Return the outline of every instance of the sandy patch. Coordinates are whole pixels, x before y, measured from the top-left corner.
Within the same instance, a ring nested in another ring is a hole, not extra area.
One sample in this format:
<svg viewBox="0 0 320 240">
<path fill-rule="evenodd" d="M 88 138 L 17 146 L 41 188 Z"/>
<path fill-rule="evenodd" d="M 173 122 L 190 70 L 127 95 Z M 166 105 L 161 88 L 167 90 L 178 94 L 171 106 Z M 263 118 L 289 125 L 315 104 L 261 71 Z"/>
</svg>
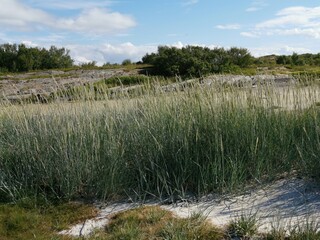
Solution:
<svg viewBox="0 0 320 240">
<path fill-rule="evenodd" d="M 189 204 L 182 206 L 164 206 L 162 207 L 169 210 L 181 217 L 186 217 L 195 212 L 200 212 L 207 216 L 207 219 L 218 226 L 223 226 L 229 223 L 231 220 L 239 218 L 241 216 L 250 216 L 255 215 L 259 225 L 258 231 L 263 232 L 267 232 L 275 228 L 281 228 L 288 230 L 304 224 L 308 221 L 313 222 L 320 218 L 320 188 L 309 182 L 308 183 L 301 179 L 292 179 L 290 180 L 281 180 L 274 183 L 263 188 L 254 190 L 245 194 L 238 196 L 232 196 L 226 197 L 222 200 L 212 198 L 207 200 Z"/>
<path fill-rule="evenodd" d="M 210 221 L 214 224 L 220 226 L 224 226 L 232 220 L 242 216 L 250 216 L 254 215 L 258 222 L 260 232 L 268 232 L 274 228 L 288 230 L 298 226 L 302 226 L 307 222 L 314 222 L 319 221 L 320 217 L 320 187 L 311 182 L 307 182 L 301 179 L 293 178 L 295 179 L 284 179 L 260 188 L 249 191 L 244 194 L 236 196 L 231 195 L 218 198 L 210 195 L 200 199 L 198 202 L 183 202 L 167 205 L 161 205 L 162 208 L 173 212 L 180 217 L 187 217 L 194 213 L 201 212 Z M 88 236 L 94 229 L 101 228 L 108 224 L 109 218 L 112 214 L 134 208 L 142 204 L 129 203 L 116 203 L 101 208 L 99 216 L 93 219 L 88 219 L 83 223 L 73 226 L 69 230 L 65 230 L 59 233 L 75 236 Z"/>
</svg>

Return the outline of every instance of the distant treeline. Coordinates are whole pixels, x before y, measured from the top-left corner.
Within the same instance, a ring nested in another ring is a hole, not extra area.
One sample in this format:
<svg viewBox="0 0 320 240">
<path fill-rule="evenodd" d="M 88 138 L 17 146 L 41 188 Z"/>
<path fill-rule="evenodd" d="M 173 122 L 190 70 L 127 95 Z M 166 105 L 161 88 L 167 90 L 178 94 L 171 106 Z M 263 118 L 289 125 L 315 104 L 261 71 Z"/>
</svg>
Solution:
<svg viewBox="0 0 320 240">
<path fill-rule="evenodd" d="M 69 51 L 64 48 L 58 48 L 52 45 L 49 50 L 44 48 L 32 47 L 28 47 L 23 44 L 2 44 L 0 47 L 0 72 L 19 72 L 35 70 L 66 68 L 73 66 L 73 61 L 69 54 Z"/>
<path fill-rule="evenodd" d="M 254 59 L 246 48 L 239 48 L 233 47 L 227 50 L 223 48 L 217 48 L 211 49 L 207 47 L 193 46 L 187 46 L 180 49 L 180 48 L 164 46 L 159 46 L 157 53 L 146 54 L 142 59 L 142 63 L 153 65 L 152 73 L 159 75 L 169 76 L 173 76 L 177 75 L 182 76 L 199 76 L 211 73 L 218 73 L 231 71 L 237 68 L 247 67 L 252 63 Z"/>
<path fill-rule="evenodd" d="M 316 54 L 309 54 L 311 53 L 301 54 L 294 53 L 290 56 L 285 55 L 277 56 L 276 58 L 276 62 L 277 64 L 286 65 L 290 65 L 301 66 L 305 65 L 314 66 L 320 66 L 320 53 Z"/>
<path fill-rule="evenodd" d="M 165 46 L 159 46 L 157 53 L 146 54 L 139 63 L 151 65 L 147 72 L 151 74 L 172 77 L 170 76 L 199 77 L 213 73 L 230 73 L 241 72 L 245 68 L 253 68 L 262 66 L 267 67 L 279 65 L 292 66 L 320 66 L 320 53 L 316 54 L 300 54 L 294 53 L 291 55 L 272 55 L 256 58 L 251 55 L 248 49 L 244 48 L 233 47 L 229 49 L 221 48 L 217 48 L 211 49 L 207 47 L 195 46 L 188 46 L 181 48 Z M 74 66 L 74 61 L 69 54 L 69 50 L 51 45 L 50 49 L 35 47 L 28 47 L 23 44 L 2 44 L 0 47 L 0 72 L 25 72 L 35 70 L 70 68 Z M 81 64 L 80 67 L 87 68 L 96 68 L 96 61 Z M 129 59 L 125 59 L 121 65 L 123 66 L 135 64 Z M 106 63 L 101 67 L 115 67 L 120 64 L 114 64 Z"/>
<path fill-rule="evenodd" d="M 291 55 L 271 55 L 257 58 L 253 57 L 247 49 L 234 47 L 229 49 L 219 48 L 210 49 L 206 47 L 194 46 L 187 46 L 181 49 L 176 47 L 160 46 L 157 53 L 146 54 L 142 59 L 142 62 L 146 64 L 150 64 L 154 67 L 150 71 L 151 74 L 170 76 L 194 76 L 199 77 L 202 75 L 213 73 L 228 73 L 241 72 L 243 68 L 267 67 L 271 67 L 279 65 L 292 66 L 320 66 L 320 53 L 316 54 L 300 54 L 294 53 Z"/>
</svg>

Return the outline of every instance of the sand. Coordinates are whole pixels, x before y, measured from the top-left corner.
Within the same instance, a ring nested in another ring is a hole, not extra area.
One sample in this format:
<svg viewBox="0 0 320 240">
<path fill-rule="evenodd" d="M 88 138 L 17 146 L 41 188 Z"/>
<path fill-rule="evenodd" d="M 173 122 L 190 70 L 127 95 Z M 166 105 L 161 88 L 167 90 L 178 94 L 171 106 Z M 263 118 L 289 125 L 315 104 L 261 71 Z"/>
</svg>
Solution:
<svg viewBox="0 0 320 240">
<path fill-rule="evenodd" d="M 222 227 L 242 216 L 256 218 L 258 225 L 258 231 L 262 233 L 271 231 L 272 229 L 289 231 L 295 228 L 300 227 L 307 223 L 319 223 L 320 215 L 320 187 L 311 181 L 307 181 L 299 178 L 292 178 L 279 180 L 271 184 L 258 187 L 240 195 L 231 195 L 223 196 L 223 198 L 212 195 L 205 196 L 196 202 L 182 202 L 166 205 L 162 205 L 159 203 L 149 203 L 144 205 L 159 205 L 164 209 L 171 211 L 178 217 L 187 217 L 194 213 L 202 213 L 208 220 L 214 224 Z M 71 227 L 59 233 L 74 236 L 89 236 L 95 229 L 102 228 L 108 224 L 110 216 L 118 212 L 134 208 L 142 205 L 138 203 L 115 203 L 102 207 L 101 202 L 99 205 L 100 211 L 98 216 L 93 219 L 89 219 L 82 223 Z"/>
</svg>

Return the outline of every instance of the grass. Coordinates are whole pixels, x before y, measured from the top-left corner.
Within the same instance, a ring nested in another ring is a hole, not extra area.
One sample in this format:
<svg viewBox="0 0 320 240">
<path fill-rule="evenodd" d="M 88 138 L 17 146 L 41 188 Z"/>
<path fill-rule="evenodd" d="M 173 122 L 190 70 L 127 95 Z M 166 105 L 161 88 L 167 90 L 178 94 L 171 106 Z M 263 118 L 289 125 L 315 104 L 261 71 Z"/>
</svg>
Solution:
<svg viewBox="0 0 320 240">
<path fill-rule="evenodd" d="M 255 179 L 262 180 L 274 179 L 280 174 L 294 170 L 304 176 L 318 178 L 319 163 L 319 123 L 320 111 L 316 105 L 319 100 L 319 88 L 287 88 L 275 89 L 269 86 L 259 89 L 229 88 L 204 89 L 198 88 L 181 92 L 174 92 L 166 94 L 150 93 L 141 97 L 116 100 L 77 102 L 78 103 L 55 103 L 43 105 L 2 106 L 0 128 L 0 167 L 1 171 L 0 192 L 3 199 L 16 199 L 36 195 L 57 199 L 89 198 L 108 199 L 120 198 L 126 196 L 141 198 L 148 196 L 156 196 L 160 198 L 183 196 L 188 192 L 198 195 L 214 192 L 222 193 L 239 189 Z"/>
<path fill-rule="evenodd" d="M 36 201 L 28 199 L 23 199 L 15 204 L 0 204 L 0 235 L 2 240 L 8 240 L 41 239 L 45 240 L 50 239 L 70 239 L 66 237 L 59 237 L 56 232 L 66 229 L 71 225 L 83 221 L 88 218 L 93 218 L 96 214 L 96 209 L 91 206 L 78 203 L 65 203 L 57 205 L 53 205 L 48 203 Z"/>
<path fill-rule="evenodd" d="M 300 240 L 304 239 L 309 240 L 315 240 L 320 239 L 319 224 L 319 222 L 318 222 L 307 220 L 308 221 L 304 224 L 298 224 L 298 225 L 287 230 L 287 231 L 282 228 L 272 229 L 271 233 L 263 234 L 262 233 L 261 238 L 265 240 Z"/>
<path fill-rule="evenodd" d="M 95 83 L 94 86 L 98 86 L 105 85 L 108 87 L 123 86 L 135 85 L 140 84 L 145 84 L 149 81 L 149 77 L 148 77 L 144 75 L 132 75 L 134 76 L 129 76 L 113 77 L 102 80 Z"/>
<path fill-rule="evenodd" d="M 296 172 L 301 176 L 319 180 L 320 160 L 320 133 L 319 85 L 278 88 L 270 86 L 261 86 L 254 89 L 243 87 L 217 85 L 213 88 L 203 88 L 197 86 L 170 92 L 156 91 L 151 87 L 145 89 L 143 94 L 133 96 L 127 93 L 115 100 L 101 96 L 96 100 L 96 89 L 77 92 L 79 102 L 53 102 L 49 104 L 31 104 L 13 105 L 0 103 L 0 203 L 0 236 L 6 239 L 31 239 L 34 234 L 40 239 L 60 239 L 53 233 L 92 214 L 93 208 L 78 208 L 37 204 L 22 204 L 25 199 L 36 198 L 45 201 L 66 201 L 78 199 L 118 200 L 129 196 L 136 200 L 143 200 L 149 197 L 180 199 L 190 193 L 199 196 L 209 193 L 222 193 L 239 191 L 249 183 L 272 180 L 285 173 Z M 185 220 L 178 220 L 168 213 L 160 209 L 146 208 L 114 216 L 111 223 L 105 231 L 97 231 L 93 239 L 148 239 L 151 235 L 156 239 L 187 239 L 199 237 L 206 239 L 226 234 L 211 226 L 198 216 Z M 252 234 L 256 223 L 241 219 L 230 224 L 236 233 L 246 237 Z M 311 228 L 301 228 L 292 233 L 291 239 L 307 238 L 316 240 L 319 235 Z M 260 239 L 282 239 L 283 233 L 275 232 Z M 12 205 L 7 202 L 17 203 Z"/>
<path fill-rule="evenodd" d="M 251 214 L 247 215 L 246 214 L 242 214 L 242 215 L 235 219 L 231 221 L 227 227 L 227 231 L 229 236 L 233 238 L 249 239 L 258 233 L 258 220 L 255 214 Z"/>
</svg>

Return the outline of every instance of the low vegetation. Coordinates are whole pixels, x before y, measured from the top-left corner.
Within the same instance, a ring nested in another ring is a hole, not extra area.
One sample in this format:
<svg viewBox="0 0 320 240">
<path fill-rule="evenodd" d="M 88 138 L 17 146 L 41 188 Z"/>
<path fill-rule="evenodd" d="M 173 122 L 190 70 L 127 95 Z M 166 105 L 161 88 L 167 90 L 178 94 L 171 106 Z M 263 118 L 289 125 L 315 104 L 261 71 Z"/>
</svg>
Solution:
<svg viewBox="0 0 320 240">
<path fill-rule="evenodd" d="M 33 238 L 44 239 L 70 239 L 54 233 L 86 218 L 95 216 L 97 210 L 81 204 L 65 203 L 74 200 L 117 200 L 129 197 L 136 200 L 155 198 L 172 202 L 191 196 L 197 197 L 210 193 L 238 192 L 249 184 L 273 180 L 281 176 L 293 173 L 319 181 L 320 161 L 320 94 L 318 56 L 294 54 L 290 57 L 275 57 L 254 59 L 246 49 L 210 49 L 190 46 L 182 49 L 159 47 L 158 53 L 145 55 L 143 62 L 149 67 L 146 73 L 153 73 L 165 76 L 182 76 L 179 81 L 186 77 L 195 76 L 202 80 L 203 74 L 246 71 L 251 74 L 257 71 L 256 66 L 284 66 L 284 71 L 290 71 L 298 80 L 298 86 L 275 87 L 261 84 L 255 88 L 230 84 L 212 83 L 211 87 L 198 84 L 177 83 L 172 91 L 160 88 L 158 83 L 145 76 L 116 77 L 102 80 L 94 84 L 62 90 L 51 95 L 43 103 L 36 95 L 31 104 L 12 105 L 7 102 L 0 102 L 0 235 L 4 240 Z M 290 238 L 281 230 L 276 230 L 265 235 L 258 234 L 255 219 L 241 218 L 230 222 L 228 229 L 220 229 L 211 225 L 200 215 L 195 215 L 188 219 L 176 219 L 172 214 L 157 207 L 145 207 L 114 215 L 106 229 L 94 233 L 91 239 L 227 239 L 231 237 L 241 237 L 245 239 L 258 235 L 258 239 L 318 239 L 319 234 L 313 225 L 292 230 Z M 73 67 L 67 50 L 54 48 L 47 50 L 28 48 L 22 45 L 1 45 L 0 51 L 10 64 L 0 66 L 1 71 L 23 71 L 61 67 L 57 61 L 50 60 L 54 66 L 38 66 L 36 62 L 45 62 L 31 57 L 33 51 L 44 56 L 59 56 L 66 61 L 62 67 Z M 128 69 L 137 68 L 128 58 L 123 63 Z M 304 64 L 313 69 L 313 73 L 304 74 Z M 98 67 L 92 62 L 81 67 L 90 69 Z M 70 102 L 60 101 L 65 96 Z M 113 67 L 107 63 L 104 68 Z"/>
<path fill-rule="evenodd" d="M 275 178 L 280 174 L 296 171 L 303 176 L 318 178 L 319 164 L 319 106 L 319 86 L 309 87 L 275 88 L 266 86 L 256 89 L 249 89 L 218 85 L 214 88 L 194 88 L 181 92 L 161 93 L 152 92 L 141 97 L 102 101 L 92 101 L 73 103 L 60 103 L 13 106 L 2 106 L 0 128 L 0 167 L 1 175 L 0 198 L 13 200 L 36 195 L 52 199 L 94 198 L 103 199 L 112 199 L 130 195 L 135 198 L 154 196 L 161 198 L 182 198 L 188 193 L 200 195 L 212 192 L 221 193 L 238 189 L 255 180 L 261 181 Z"/>
<path fill-rule="evenodd" d="M 1 240 L 14 240 L 37 239 L 41 239 L 45 240 L 52 239 L 71 239 L 66 237 L 59 237 L 56 233 L 67 228 L 71 225 L 83 221 L 88 218 L 93 218 L 96 214 L 96 209 L 91 206 L 78 203 L 65 203 L 57 205 L 44 202 L 39 202 L 39 200 L 21 199 L 15 204 L 0 204 L 0 236 Z"/>
<path fill-rule="evenodd" d="M 144 75 L 135 75 L 133 76 L 127 76 L 113 77 L 97 82 L 93 85 L 98 86 L 99 86 L 103 85 L 107 87 L 124 86 L 136 85 L 145 84 L 150 80 L 150 78 Z"/>
<path fill-rule="evenodd" d="M 255 215 L 254 214 L 250 215 L 248 215 L 242 214 L 242 215 L 235 219 L 230 221 L 229 225 L 227 227 L 227 231 L 229 236 L 234 238 L 249 239 L 254 236 L 258 234 L 258 221 Z"/>
</svg>

